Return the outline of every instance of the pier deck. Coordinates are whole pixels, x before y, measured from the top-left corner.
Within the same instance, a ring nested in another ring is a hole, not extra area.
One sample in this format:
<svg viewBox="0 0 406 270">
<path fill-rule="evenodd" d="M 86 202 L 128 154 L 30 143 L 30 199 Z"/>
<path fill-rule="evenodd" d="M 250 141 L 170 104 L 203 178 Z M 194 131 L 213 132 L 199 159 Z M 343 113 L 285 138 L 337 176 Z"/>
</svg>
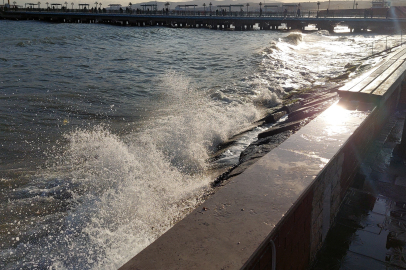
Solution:
<svg viewBox="0 0 406 270">
<path fill-rule="evenodd" d="M 406 48 L 404 48 L 379 65 L 364 76 L 348 83 L 339 89 L 338 92 L 341 97 L 353 100 L 357 99 L 366 102 L 372 102 L 376 103 L 385 101 L 402 82 L 404 79 L 404 74 L 406 70 Z"/>
<path fill-rule="evenodd" d="M 8 11 L 4 12 L 0 12 L 0 18 L 4 19 L 21 20 L 37 20 L 60 23 L 106 23 L 127 26 L 152 26 L 187 27 L 196 28 L 205 27 L 213 29 L 227 29 L 242 30 L 251 30 L 255 24 L 262 30 L 274 30 L 280 28 L 281 26 L 285 29 L 303 29 L 309 25 L 315 25 L 318 29 L 333 31 L 335 26 L 340 25 L 348 26 L 352 31 L 380 30 L 389 28 L 393 29 L 406 26 L 406 19 L 379 17 L 372 18 L 358 17 L 319 17 L 315 12 L 308 16 L 300 17 L 289 16 L 287 17 L 278 15 L 274 16 L 221 16 L 199 15 L 160 15 L 99 13 L 69 12 L 37 11 Z"/>
</svg>

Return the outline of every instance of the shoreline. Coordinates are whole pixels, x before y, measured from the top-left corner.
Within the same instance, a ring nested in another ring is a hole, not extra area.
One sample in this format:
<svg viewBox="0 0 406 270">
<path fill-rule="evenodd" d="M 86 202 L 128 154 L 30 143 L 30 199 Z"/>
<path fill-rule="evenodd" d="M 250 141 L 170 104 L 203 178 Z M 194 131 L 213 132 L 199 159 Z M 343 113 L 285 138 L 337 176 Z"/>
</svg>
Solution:
<svg viewBox="0 0 406 270">
<path fill-rule="evenodd" d="M 320 114 L 331 105 L 339 99 L 336 90 L 341 86 L 337 86 L 332 88 L 322 90 L 318 89 L 304 93 L 290 94 L 281 105 L 275 107 L 268 110 L 268 114 L 264 117 L 256 122 L 257 124 L 254 128 L 263 126 L 266 124 L 274 123 L 274 125 L 258 135 L 257 139 L 241 152 L 238 163 L 228 168 L 211 183 L 211 187 L 215 190 L 209 193 L 215 192 L 216 189 L 227 184 L 233 178 L 243 172 L 262 157 L 274 149 Z M 245 131 L 236 135 L 229 141 L 218 147 L 222 150 L 216 153 L 216 157 L 227 150 L 230 145 L 235 142 L 234 138 L 238 137 L 248 131 Z M 287 118 L 283 121 L 277 121 L 283 117 Z"/>
<path fill-rule="evenodd" d="M 210 159 L 214 159 L 219 156 L 229 148 L 241 136 L 255 128 L 263 126 L 267 124 L 273 123 L 274 125 L 258 135 L 257 139 L 253 142 L 240 153 L 239 162 L 231 167 L 223 168 L 223 172 L 215 178 L 210 185 L 213 190 L 203 197 L 207 197 L 216 192 L 216 189 L 225 185 L 235 177 L 243 172 L 261 158 L 278 146 L 308 123 L 335 102 L 339 100 L 337 90 L 346 83 L 349 79 L 360 78 L 374 69 L 373 66 L 365 70 L 365 64 L 358 62 L 353 64 L 349 62 L 345 67 L 346 71 L 342 74 L 329 80 L 337 84 L 332 87 L 316 86 L 309 88 L 291 91 L 282 97 L 282 103 L 274 107 L 265 109 L 267 112 L 264 117 L 253 123 L 250 128 L 237 134 L 224 143 L 218 146 L 218 151 Z M 384 60 L 387 54 L 401 47 L 397 45 L 359 60 L 364 61 L 379 56 L 384 56 Z M 287 118 L 282 121 L 279 120 L 283 117 Z"/>
</svg>

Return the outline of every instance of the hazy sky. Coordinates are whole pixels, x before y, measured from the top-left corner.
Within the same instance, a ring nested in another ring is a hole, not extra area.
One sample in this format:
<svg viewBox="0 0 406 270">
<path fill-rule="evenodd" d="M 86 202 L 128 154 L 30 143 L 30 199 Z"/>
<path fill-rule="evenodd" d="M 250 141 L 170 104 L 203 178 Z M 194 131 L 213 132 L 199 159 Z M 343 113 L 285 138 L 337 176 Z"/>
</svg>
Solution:
<svg viewBox="0 0 406 270">
<path fill-rule="evenodd" d="M 71 8 L 71 3 L 74 2 L 74 8 L 77 8 L 78 4 L 88 4 L 92 7 L 96 1 L 102 3 L 102 7 L 108 7 L 109 4 L 121 4 L 126 7 L 130 1 L 132 4 L 147 3 L 157 3 L 159 8 L 164 5 L 165 1 L 158 1 L 132 0 L 94 0 L 39 0 L 42 8 L 46 7 L 46 2 L 50 3 L 48 4 L 55 3 L 64 4 L 66 1 L 68 4 L 68 8 Z M 290 2 L 297 3 L 300 1 L 294 0 L 272 1 L 268 0 L 248 1 L 239 0 L 227 1 L 223 1 L 197 0 L 193 1 L 185 0 L 168 1 L 171 3 L 170 7 L 173 8 L 179 3 L 196 4 L 201 7 L 204 2 L 207 6 L 211 2 L 214 6 L 224 4 L 229 4 L 252 3 L 259 3 L 260 1 L 265 4 L 269 3 L 273 3 Z M 27 3 L 38 3 L 38 0 L 10 0 L 11 5 L 15 1 L 17 5 L 23 6 Z M 317 2 L 317 0 L 312 0 L 310 1 L 303 1 L 301 2 Z M 4 0 L 6 4 L 8 0 Z M 3 0 L 0 0 L 2 2 Z"/>
</svg>

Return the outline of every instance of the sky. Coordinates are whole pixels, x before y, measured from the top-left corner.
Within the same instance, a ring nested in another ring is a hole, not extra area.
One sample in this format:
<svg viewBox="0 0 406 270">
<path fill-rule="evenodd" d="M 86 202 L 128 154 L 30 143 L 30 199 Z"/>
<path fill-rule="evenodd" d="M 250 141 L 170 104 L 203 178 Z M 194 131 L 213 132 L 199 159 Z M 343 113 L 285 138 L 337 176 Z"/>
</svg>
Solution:
<svg viewBox="0 0 406 270">
<path fill-rule="evenodd" d="M 164 6 L 165 1 L 156 1 L 134 0 L 39 0 L 42 8 L 46 7 L 46 2 L 63 4 L 66 2 L 68 3 L 68 8 L 72 8 L 71 3 L 74 2 L 74 8 L 77 8 L 79 3 L 82 4 L 89 4 L 91 8 L 95 2 L 102 3 L 102 7 L 108 7 L 109 4 L 120 4 L 127 7 L 130 2 L 134 5 L 137 4 L 144 3 L 148 4 L 157 3 L 159 9 Z M 238 0 L 213 1 L 207 0 L 196 0 L 192 1 L 188 0 L 176 0 L 176 2 L 167 1 L 171 4 L 170 7 L 172 10 L 176 5 L 181 4 L 197 4 L 200 8 L 205 2 L 207 6 L 211 2 L 214 6 L 224 4 L 246 4 L 247 2 L 255 4 L 261 2 L 266 4 L 271 3 L 298 3 L 301 1 L 294 0 L 273 1 L 269 0 L 260 0 L 256 1 Z M 10 0 L 11 5 L 15 1 L 17 5 L 23 6 L 27 3 L 38 3 L 38 0 L 14 0 Z M 317 2 L 317 0 L 312 0 L 310 1 L 302 1 L 302 2 Z M 6 4 L 8 0 L 4 0 Z M 350 3 L 353 0 L 349 0 Z"/>
</svg>

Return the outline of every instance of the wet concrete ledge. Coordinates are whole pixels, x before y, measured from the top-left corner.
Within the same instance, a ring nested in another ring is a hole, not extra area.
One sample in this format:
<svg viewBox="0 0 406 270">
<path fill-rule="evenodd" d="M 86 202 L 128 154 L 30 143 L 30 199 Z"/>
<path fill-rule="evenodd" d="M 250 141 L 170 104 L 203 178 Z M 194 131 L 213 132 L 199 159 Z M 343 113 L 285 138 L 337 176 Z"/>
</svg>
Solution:
<svg viewBox="0 0 406 270">
<path fill-rule="evenodd" d="M 263 157 L 242 173 L 233 178 L 208 199 L 205 203 L 182 220 L 119 269 L 306 269 L 315 257 L 325 238 L 362 159 L 370 145 L 397 104 L 401 90 L 404 95 L 406 87 L 402 88 L 404 72 L 387 77 L 385 82 L 389 82 L 386 93 L 374 98 L 359 99 L 360 95 L 342 95 L 342 98 L 281 144 Z M 380 85 L 368 79 L 375 87 Z M 376 73 L 378 81 L 381 73 Z"/>
<path fill-rule="evenodd" d="M 241 174 L 237 176 L 213 195 L 200 207 L 194 211 L 119 269 L 272 269 L 272 263 L 276 263 L 278 269 L 290 268 L 303 269 L 307 266 L 321 246 L 359 163 L 359 158 L 366 150 L 368 145 L 387 116 L 392 103 L 397 102 L 397 95 L 392 95 L 384 105 L 365 104 L 352 101 L 343 101 L 336 103 Z"/>
<path fill-rule="evenodd" d="M 406 97 L 402 96 L 395 114 L 390 115 L 383 128 L 370 147 L 357 172 L 353 183 L 347 192 L 339 211 L 322 247 L 317 256 L 311 270 L 340 269 L 374 270 L 383 269 L 406 269 L 406 204 L 405 200 L 406 188 L 406 147 L 406 130 L 404 125 L 406 113 Z"/>
</svg>

